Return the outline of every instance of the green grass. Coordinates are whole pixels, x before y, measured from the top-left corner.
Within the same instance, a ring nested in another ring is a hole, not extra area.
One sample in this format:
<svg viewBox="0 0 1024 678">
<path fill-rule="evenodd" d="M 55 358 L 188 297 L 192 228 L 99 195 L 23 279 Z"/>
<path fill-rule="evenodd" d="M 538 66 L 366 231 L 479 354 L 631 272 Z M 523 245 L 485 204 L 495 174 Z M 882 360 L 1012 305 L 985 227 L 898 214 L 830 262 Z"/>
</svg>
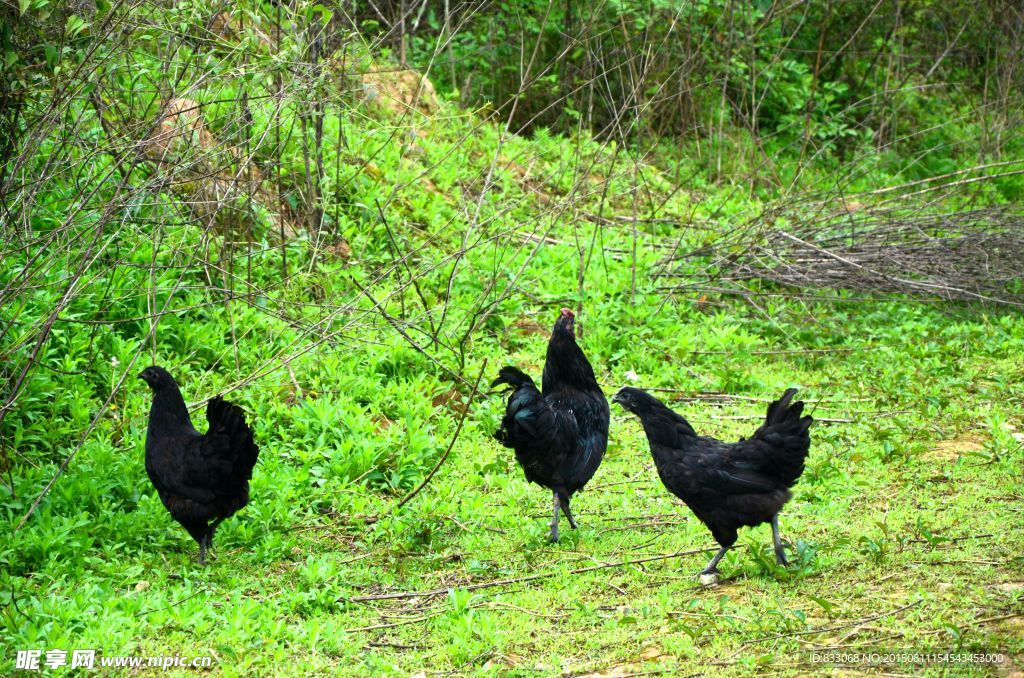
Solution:
<svg viewBox="0 0 1024 678">
<path fill-rule="evenodd" d="M 387 126 L 368 113 L 345 131 L 352 157 L 372 157 L 379 178 L 359 164 L 327 162 L 340 193 L 332 218 L 353 249 L 351 261 L 316 255 L 305 238 L 289 244 L 290 277 L 281 280 L 278 247 L 248 253 L 187 226 L 161 225 L 157 270 L 149 269 L 154 235 L 146 221 L 128 221 L 118 233 L 119 260 L 87 279 L 58 324 L 5 427 L 13 487 L 0 483 L 0 637 L 13 667 L 14 649 L 95 648 L 108 655 L 212 655 L 223 674 L 409 674 L 421 671 L 520 675 L 767 670 L 803 674 L 813 670 L 811 651 L 1003 652 L 1017 669 L 1024 665 L 1021 505 L 1024 318 L 1016 313 L 904 299 L 801 301 L 782 297 L 752 305 L 731 297 L 663 296 L 653 275 L 668 248 L 707 237 L 696 225 L 725 229 L 759 213 L 769 196 L 697 179 L 701 191 L 676 190 L 672 167 L 643 166 L 644 203 L 685 218 L 638 231 L 613 224 L 598 228 L 579 214 L 632 215 L 632 173 L 612 166 L 613 152 L 590 141 L 546 135 L 500 139 L 500 128 L 448 107 L 427 128 L 417 155 L 402 155 Z M 740 546 L 725 559 L 721 586 L 700 589 L 694 576 L 715 548 L 709 532 L 659 484 L 638 421 L 614 407 L 608 454 L 594 480 L 572 503 L 581 528 L 547 543 L 548 493 L 526 482 L 511 453 L 491 439 L 504 404 L 498 395 L 474 398 L 450 455 L 424 490 L 401 509 L 393 508 L 438 462 L 455 434 L 468 387 L 453 400 L 451 379 L 374 312 L 352 281 L 360 281 L 434 359 L 472 381 L 483 368 L 484 385 L 507 362 L 540 376 L 547 334 L 561 305 L 581 306 L 582 343 L 608 396 L 624 384 L 734 397 L 675 403 L 700 432 L 731 440 L 751 433 L 769 400 L 796 385 L 816 418 L 807 468 L 782 516 L 782 531 L 795 550 L 790 570 L 773 565 L 768 526 L 741 531 Z M 170 520 L 145 475 L 142 452 L 150 394 L 133 376 L 153 355 L 174 372 L 193 404 L 226 389 L 249 412 L 261 450 L 249 506 L 219 529 L 213 563 L 198 567 L 194 542 Z M 13 332 L 11 361 L 27 356 L 38 321 L 51 309 L 76 258 L 60 251 L 37 285 L 3 313 Z M 252 296 L 227 303 L 209 279 L 211 263 L 234 268 L 226 283 Z M 13 531 L 63 459 L 74 457 L 22 529 Z M 165 305 L 176 312 L 161 318 L 153 350 L 144 316 Z M 437 321 L 446 298 L 450 314 L 435 346 L 420 331 Z M 421 301 L 394 260 L 406 255 L 423 287 Z M 394 244 L 377 216 L 374 199 L 386 205 Z M 495 157 L 494 186 L 479 191 Z M 960 665 L 950 670 L 984 674 L 988 667 Z M 327 116 L 328 139 L 341 120 Z M 96 429 L 77 447 L 95 416 Z M 209 239 L 208 262 L 197 256 Z"/>
<path fill-rule="evenodd" d="M 430 401 L 446 387 L 422 359 L 388 338 L 389 358 L 325 350 L 295 369 L 301 397 L 283 374 L 255 382 L 233 396 L 250 410 L 262 450 L 249 507 L 218 531 L 217 558 L 207 569 L 196 566 L 194 544 L 171 522 L 144 476 L 142 453 L 148 397 L 140 385 L 124 393 L 120 439 L 103 433 L 87 443 L 27 525 L 4 544 L 4 644 L 10 648 L 95 647 L 109 654 L 212 654 L 224 673 L 260 671 L 369 673 L 431 670 L 575 673 L 625 665 L 624 671 L 692 671 L 713 662 L 741 673 L 760 665 L 803 673 L 815 648 L 1021 653 L 1023 593 L 1020 577 L 1021 369 L 1024 323 L 1019 317 L 949 313 L 911 302 L 815 308 L 780 306 L 772 323 L 736 302 L 710 315 L 680 306 L 633 320 L 657 301 L 646 297 L 635 308 L 618 299 L 588 303 L 582 342 L 609 394 L 635 370 L 641 385 L 771 398 L 793 383 L 821 420 L 813 429 L 809 465 L 782 517 L 783 532 L 800 550 L 790 571 L 771 564 L 768 527 L 746 530 L 723 566 L 724 584 L 700 590 L 694 578 L 709 552 L 629 564 L 635 560 L 714 547 L 707 531 L 657 481 L 639 424 L 615 410 L 608 455 L 590 486 L 573 502 L 581 527 L 554 546 L 546 543 L 548 494 L 526 483 L 509 453 L 490 438 L 502 408 L 499 396 L 475 401 L 451 456 L 423 492 L 397 513 L 389 510 L 423 473 L 402 457 L 436 460 L 454 429 L 457 414 Z M 514 331 L 477 338 L 468 375 L 487 359 L 489 374 L 505 361 L 539 372 L 546 338 Z M 679 406 L 700 431 L 727 439 L 750 433 L 765 404 L 741 400 L 723 406 L 694 403 Z M 18 468 L 15 496 L 5 490 L 4 507 L 12 527 L 54 467 Z M 215 390 L 201 370 L 179 370 L 189 398 Z M 444 593 L 361 603 L 359 597 L 432 590 Z M 626 284 L 629 270 L 612 266 L 606 287 Z M 470 586 L 536 575 L 544 577 L 469 591 Z M 546 326 L 556 313 L 543 306 L 531 317 Z"/>
</svg>

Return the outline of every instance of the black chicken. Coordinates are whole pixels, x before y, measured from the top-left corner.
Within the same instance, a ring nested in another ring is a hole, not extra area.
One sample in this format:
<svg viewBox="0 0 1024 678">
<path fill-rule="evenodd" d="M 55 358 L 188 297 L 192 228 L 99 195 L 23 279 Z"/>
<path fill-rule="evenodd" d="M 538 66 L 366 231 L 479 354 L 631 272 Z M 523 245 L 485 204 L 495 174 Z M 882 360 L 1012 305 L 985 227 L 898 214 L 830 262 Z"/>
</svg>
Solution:
<svg viewBox="0 0 1024 678">
<path fill-rule="evenodd" d="M 503 367 L 492 386 L 507 385 L 512 389 L 501 425 L 494 437 L 503 445 L 513 449 L 527 479 L 553 491 L 553 513 L 550 536 L 552 541 L 558 541 L 559 511 L 563 512 L 574 530 L 577 526 L 570 509 L 570 498 L 592 478 L 603 458 L 607 444 L 610 416 L 609 406 L 597 382 L 592 368 L 576 342 L 574 331 L 574 315 L 570 309 L 563 308 L 550 336 L 540 392 L 530 377 L 515 367 Z"/>
<path fill-rule="evenodd" d="M 813 420 L 810 416 L 802 416 L 803 402 L 791 402 L 797 389 L 788 389 L 781 398 L 769 405 L 765 422 L 751 438 L 732 443 L 725 443 L 713 438 L 699 436 L 684 418 L 644 391 L 626 386 L 612 400 L 639 417 L 645 430 L 658 473 L 666 488 L 681 499 L 710 530 L 721 548 L 700 575 L 716 574 L 718 563 L 736 541 L 738 527 L 771 523 L 776 560 L 781 565 L 788 565 L 779 532 L 778 512 L 791 496 L 789 489 L 802 474 L 810 443 L 808 430 Z"/>
<path fill-rule="evenodd" d="M 179 388 L 173 377 L 163 368 L 151 365 L 138 375 L 153 389 L 154 397 L 150 413 L 145 450 L 146 470 L 163 503 L 174 519 L 184 527 L 199 545 L 199 562 L 205 565 L 205 556 L 218 525 L 246 505 L 249 499 L 249 481 L 259 452 L 241 409 L 217 396 L 208 402 L 206 416 L 209 426 L 205 435 L 198 432 L 193 426 Z"/>
</svg>

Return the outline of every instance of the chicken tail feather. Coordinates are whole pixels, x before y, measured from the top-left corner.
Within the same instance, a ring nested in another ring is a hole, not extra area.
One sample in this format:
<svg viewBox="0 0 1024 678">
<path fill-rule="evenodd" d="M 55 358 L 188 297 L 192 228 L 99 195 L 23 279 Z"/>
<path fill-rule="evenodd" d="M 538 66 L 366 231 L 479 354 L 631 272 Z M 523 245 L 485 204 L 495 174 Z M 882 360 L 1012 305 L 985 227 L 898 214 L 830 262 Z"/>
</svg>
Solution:
<svg viewBox="0 0 1024 678">
<path fill-rule="evenodd" d="M 259 450 L 254 441 L 253 434 L 245 419 L 243 409 L 217 396 L 210 400 L 207 409 L 207 418 L 211 431 L 227 436 L 231 450 L 235 452 L 237 461 L 234 467 L 239 480 L 249 480 L 256 462 Z"/>
<path fill-rule="evenodd" d="M 753 435 L 768 444 L 776 463 L 776 476 L 787 485 L 791 487 L 803 472 L 805 459 L 809 450 L 810 442 L 809 429 L 814 419 L 809 415 L 803 415 L 804 403 L 800 401 L 792 402 L 797 390 L 791 387 L 785 391 L 782 397 L 769 405 L 764 423 Z"/>
</svg>

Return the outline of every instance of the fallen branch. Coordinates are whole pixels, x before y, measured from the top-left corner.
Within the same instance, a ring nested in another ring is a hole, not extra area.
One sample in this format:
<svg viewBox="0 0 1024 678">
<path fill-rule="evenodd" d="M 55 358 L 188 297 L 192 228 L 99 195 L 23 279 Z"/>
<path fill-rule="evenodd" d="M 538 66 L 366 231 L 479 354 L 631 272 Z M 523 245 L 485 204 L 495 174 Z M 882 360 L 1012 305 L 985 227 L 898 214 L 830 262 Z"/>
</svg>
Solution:
<svg viewBox="0 0 1024 678">
<path fill-rule="evenodd" d="M 367 602 L 372 601 L 405 599 L 441 595 L 453 588 L 469 591 L 498 587 L 550 578 L 563 574 L 576 575 L 606 569 L 626 566 L 715 551 L 718 548 L 706 548 L 687 551 L 683 551 L 631 560 L 592 566 L 571 570 L 565 573 L 553 572 L 543 573 L 521 577 L 503 579 L 464 586 L 430 589 L 422 591 L 402 592 L 361 596 L 354 596 L 348 599 L 351 602 Z"/>
<path fill-rule="evenodd" d="M 841 630 L 853 627 L 862 626 L 867 623 L 873 621 L 898 614 L 921 604 L 923 600 L 919 599 L 905 605 L 890 611 L 870 616 L 845 624 L 835 626 L 804 630 L 781 634 L 771 634 L 750 639 L 743 641 L 740 645 L 745 645 L 763 641 L 829 632 Z"/>
<path fill-rule="evenodd" d="M 824 289 L 867 292 L 869 296 L 907 294 L 925 298 L 1024 307 L 1024 297 L 1016 283 L 1024 274 L 1024 237 L 1020 234 L 1024 216 L 1004 207 L 935 214 L 913 205 L 889 209 L 856 207 L 837 209 L 827 203 L 809 212 L 807 206 L 766 210 L 761 216 L 719 240 L 664 260 L 665 269 L 655 275 L 677 283 L 660 289 L 667 293 L 694 292 L 737 295 L 747 299 L 757 296 L 776 296 L 773 290 L 752 289 L 747 280 L 768 280 L 786 288 L 778 296 L 837 302 L 863 301 L 867 298 L 846 294 L 831 297 L 815 292 Z"/>
<path fill-rule="evenodd" d="M 711 419 L 716 420 L 764 420 L 764 415 L 709 415 Z M 856 423 L 853 419 L 817 417 L 813 418 L 815 422 L 824 423 Z"/>
</svg>

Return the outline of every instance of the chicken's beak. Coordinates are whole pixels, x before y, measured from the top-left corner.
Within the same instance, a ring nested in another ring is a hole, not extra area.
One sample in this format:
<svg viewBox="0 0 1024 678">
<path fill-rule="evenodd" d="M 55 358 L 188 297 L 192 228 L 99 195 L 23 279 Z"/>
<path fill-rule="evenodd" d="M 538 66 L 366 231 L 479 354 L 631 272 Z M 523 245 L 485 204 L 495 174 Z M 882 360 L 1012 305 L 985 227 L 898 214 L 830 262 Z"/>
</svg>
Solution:
<svg viewBox="0 0 1024 678">
<path fill-rule="evenodd" d="M 619 393 L 617 393 L 611 398 L 612 402 L 618 404 L 622 404 Z"/>
</svg>

